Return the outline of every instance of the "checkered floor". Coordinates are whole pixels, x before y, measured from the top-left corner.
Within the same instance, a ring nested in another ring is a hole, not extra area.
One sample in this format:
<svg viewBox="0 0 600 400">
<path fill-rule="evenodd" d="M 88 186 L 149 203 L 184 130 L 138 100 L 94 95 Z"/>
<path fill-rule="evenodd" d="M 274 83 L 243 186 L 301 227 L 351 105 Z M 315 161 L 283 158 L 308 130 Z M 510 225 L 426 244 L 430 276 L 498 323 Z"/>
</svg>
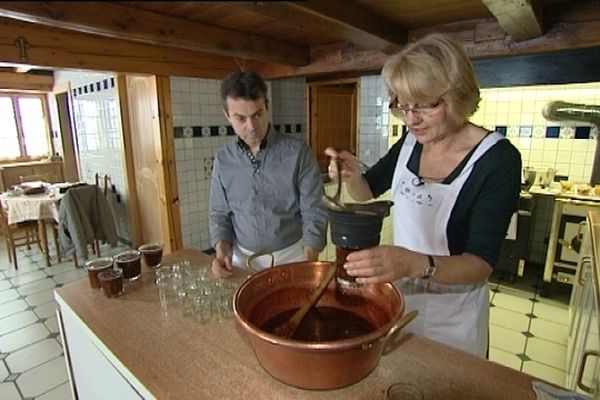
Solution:
<svg viewBox="0 0 600 400">
<path fill-rule="evenodd" d="M 30 249 L 18 248 L 18 256 L 19 270 L 15 271 L 13 265 L 9 262 L 4 240 L 1 240 L 0 247 L 0 399 L 5 400 L 37 399 L 44 400 L 64 400 L 71 399 L 71 395 L 55 311 L 56 305 L 53 295 L 54 289 L 70 282 L 87 277 L 84 268 L 75 268 L 70 260 L 57 263 L 54 257 L 51 267 L 46 267 L 44 258 L 37 247 Z M 123 247 L 112 248 L 104 245 L 101 249 L 101 255 L 112 255 L 123 250 Z M 56 254 L 51 247 L 50 254 Z"/>
</svg>

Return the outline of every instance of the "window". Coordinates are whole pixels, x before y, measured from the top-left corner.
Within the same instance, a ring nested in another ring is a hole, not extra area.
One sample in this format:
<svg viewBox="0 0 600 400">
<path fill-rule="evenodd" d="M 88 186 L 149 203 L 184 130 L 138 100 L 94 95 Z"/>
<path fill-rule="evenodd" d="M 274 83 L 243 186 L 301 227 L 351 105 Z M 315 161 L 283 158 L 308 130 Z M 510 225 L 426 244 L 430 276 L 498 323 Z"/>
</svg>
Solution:
<svg viewBox="0 0 600 400">
<path fill-rule="evenodd" d="M 48 137 L 48 121 L 46 116 L 45 99 L 42 95 L 10 94 L 0 94 L 0 140 L 2 144 L 0 148 L 0 159 L 35 159 L 52 153 Z"/>
</svg>

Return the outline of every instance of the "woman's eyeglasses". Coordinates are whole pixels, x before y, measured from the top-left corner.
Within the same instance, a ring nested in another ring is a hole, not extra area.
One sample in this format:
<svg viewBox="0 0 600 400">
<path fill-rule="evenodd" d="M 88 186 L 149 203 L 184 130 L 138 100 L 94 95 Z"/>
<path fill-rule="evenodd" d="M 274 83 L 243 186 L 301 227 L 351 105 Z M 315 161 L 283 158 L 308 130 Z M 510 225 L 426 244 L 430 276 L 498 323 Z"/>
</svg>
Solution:
<svg viewBox="0 0 600 400">
<path fill-rule="evenodd" d="M 438 107 L 444 102 L 444 98 L 440 98 L 436 101 L 432 103 L 426 104 L 415 104 L 412 108 L 407 105 L 399 105 L 398 98 L 394 97 L 390 102 L 389 107 L 390 113 L 398 117 L 403 118 L 407 116 L 410 111 L 416 116 L 422 117 L 430 114 Z"/>
</svg>

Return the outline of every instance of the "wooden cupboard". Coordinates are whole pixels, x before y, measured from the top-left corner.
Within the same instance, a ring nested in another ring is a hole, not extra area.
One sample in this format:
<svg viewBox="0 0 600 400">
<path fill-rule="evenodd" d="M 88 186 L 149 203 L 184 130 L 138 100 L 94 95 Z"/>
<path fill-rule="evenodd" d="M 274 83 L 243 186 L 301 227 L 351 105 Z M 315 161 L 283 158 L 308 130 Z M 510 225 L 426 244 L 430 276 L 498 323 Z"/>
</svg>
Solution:
<svg viewBox="0 0 600 400">
<path fill-rule="evenodd" d="M 63 165 L 62 161 L 38 161 L 36 162 L 14 163 L 0 165 L 0 188 L 3 192 L 16 184 L 20 183 L 20 176 L 42 175 L 45 179 L 48 183 L 64 182 Z"/>
</svg>

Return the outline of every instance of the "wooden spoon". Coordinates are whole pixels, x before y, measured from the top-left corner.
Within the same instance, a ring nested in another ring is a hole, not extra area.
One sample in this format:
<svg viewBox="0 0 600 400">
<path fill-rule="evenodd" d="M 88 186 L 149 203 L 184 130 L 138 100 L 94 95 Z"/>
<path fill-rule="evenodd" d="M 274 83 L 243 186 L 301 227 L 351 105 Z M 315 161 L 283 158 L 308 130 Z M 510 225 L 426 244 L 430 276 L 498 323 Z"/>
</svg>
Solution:
<svg viewBox="0 0 600 400">
<path fill-rule="evenodd" d="M 325 276 L 316 289 L 312 293 L 308 301 L 290 317 L 290 319 L 284 322 L 273 330 L 274 334 L 281 337 L 286 338 L 292 337 L 308 311 L 317 303 L 329 283 L 335 275 L 336 269 L 335 265 L 331 265 L 327 271 Z"/>
</svg>

